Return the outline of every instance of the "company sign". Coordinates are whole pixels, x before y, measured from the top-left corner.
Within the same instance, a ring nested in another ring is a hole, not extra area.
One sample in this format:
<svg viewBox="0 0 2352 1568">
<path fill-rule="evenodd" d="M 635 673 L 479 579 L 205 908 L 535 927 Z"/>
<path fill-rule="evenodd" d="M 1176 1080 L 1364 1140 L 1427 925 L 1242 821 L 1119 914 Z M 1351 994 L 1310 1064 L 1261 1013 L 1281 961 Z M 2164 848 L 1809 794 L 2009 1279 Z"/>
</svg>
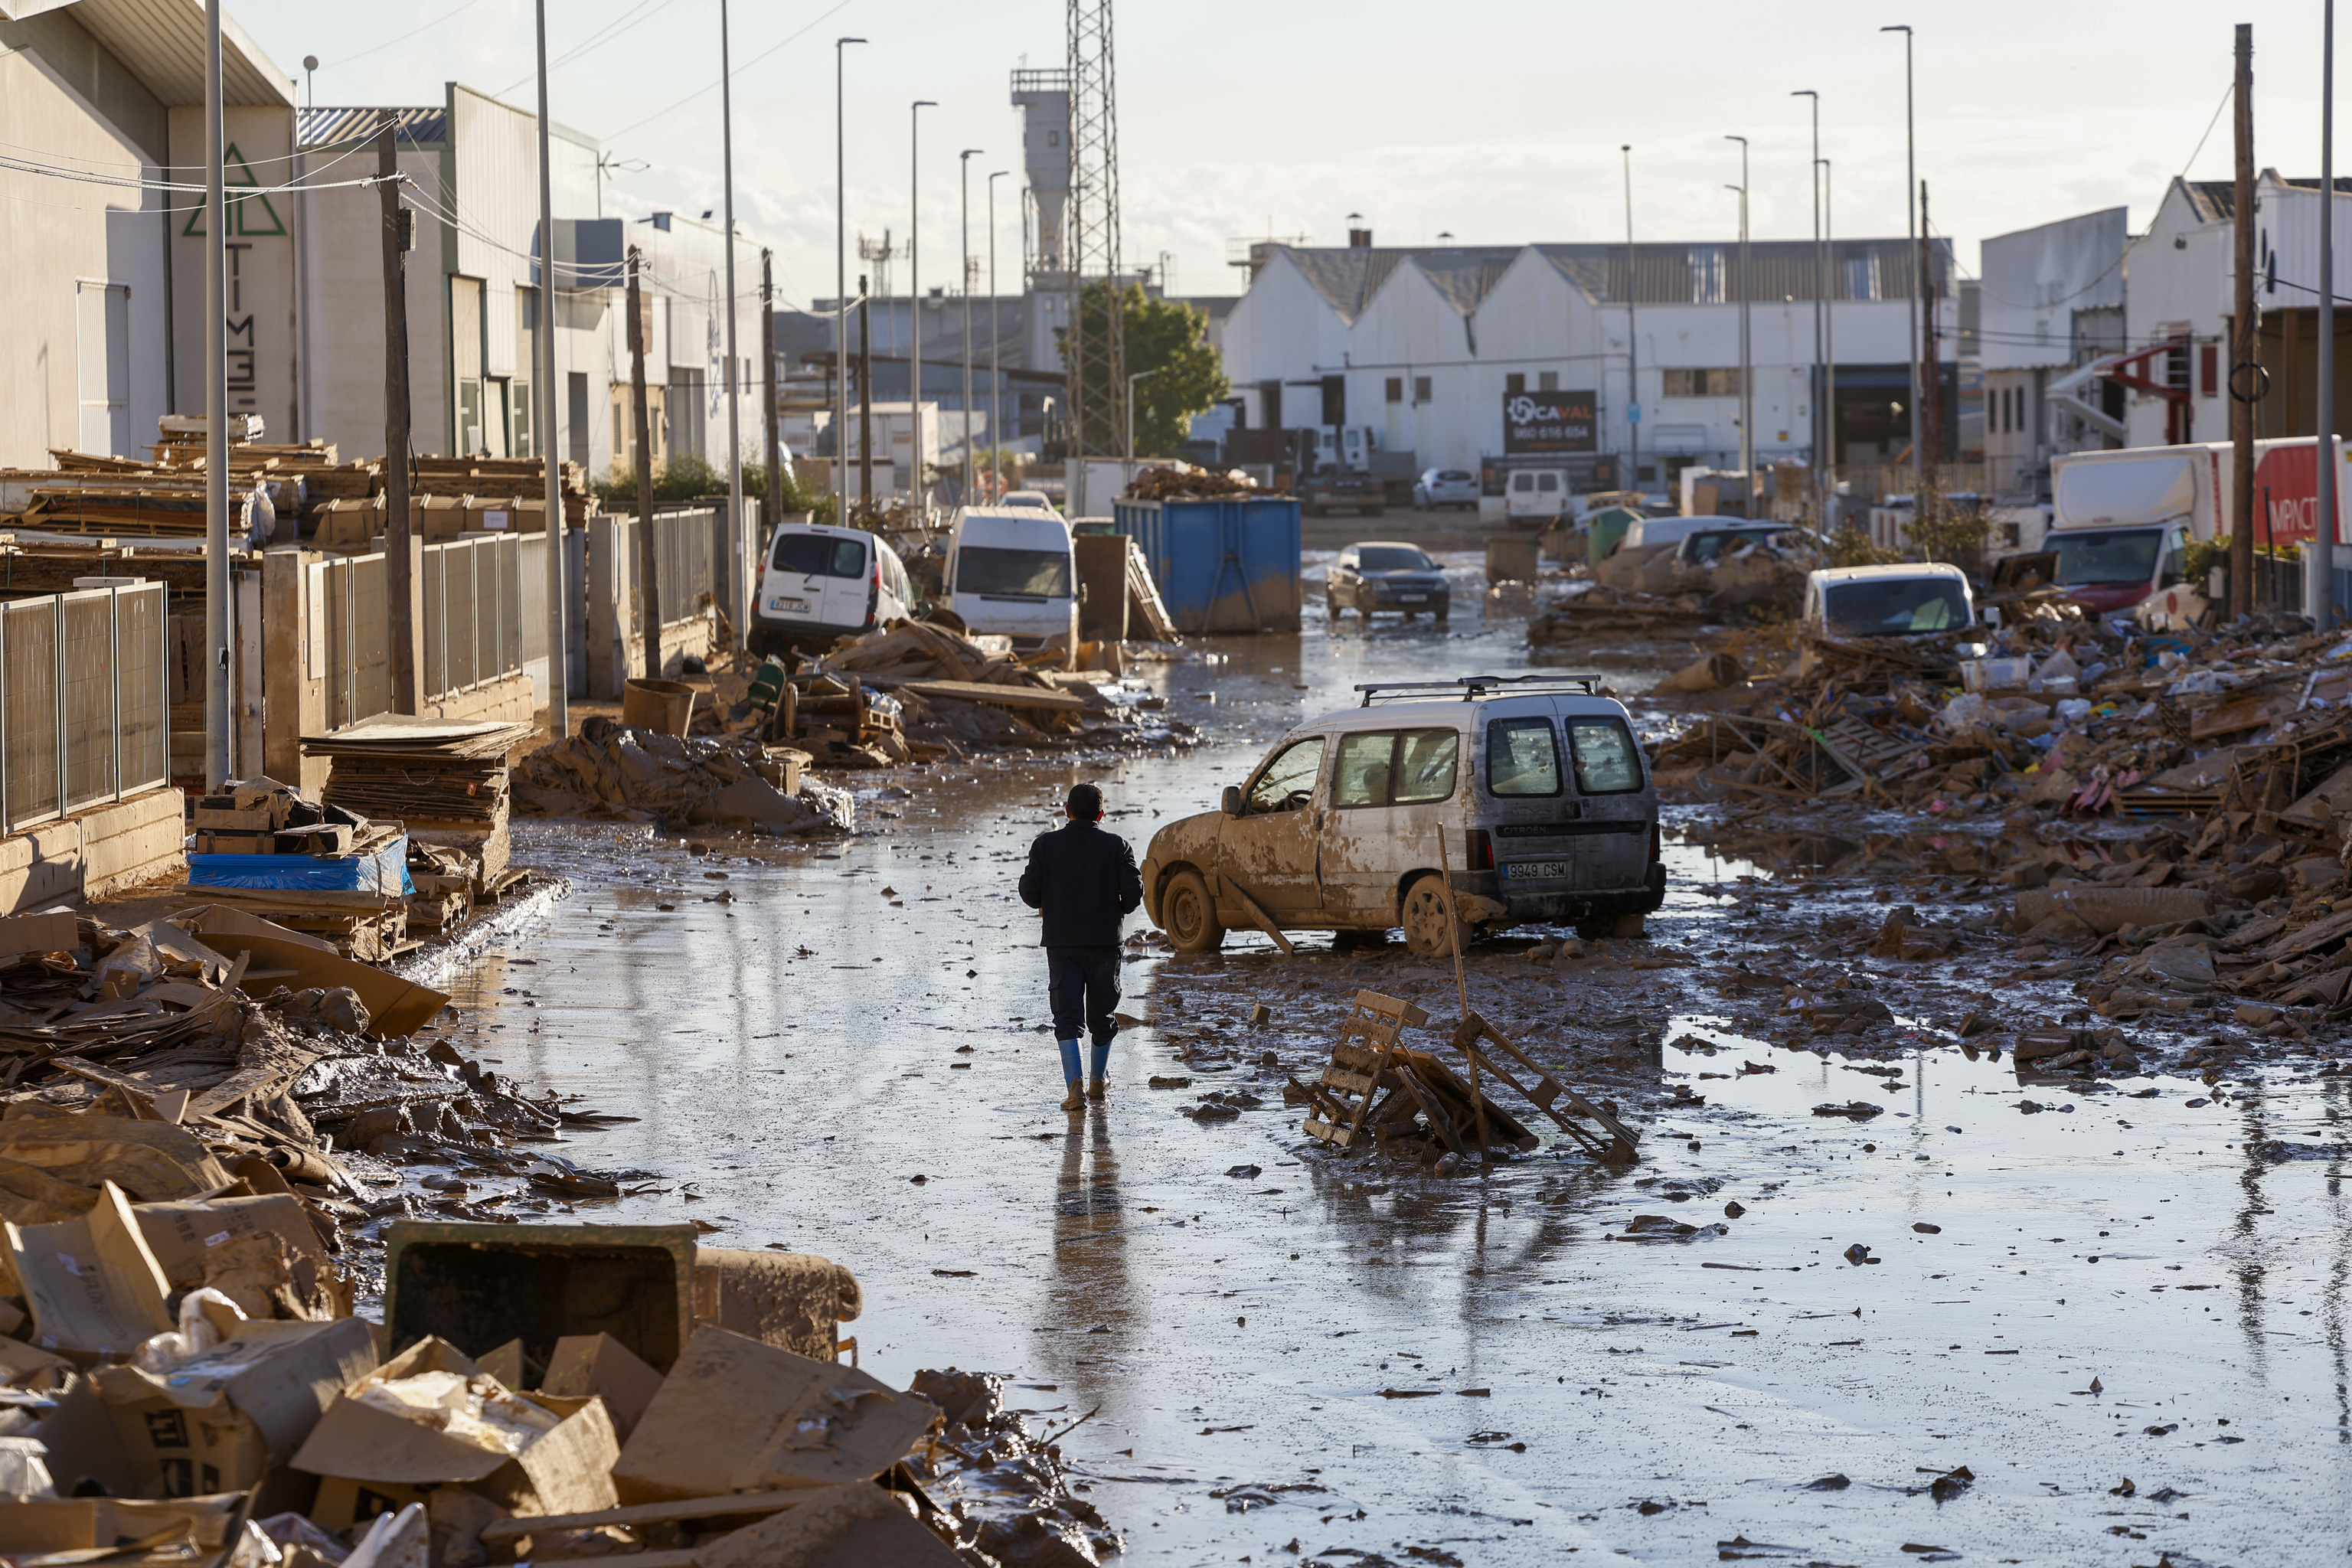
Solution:
<svg viewBox="0 0 2352 1568">
<path fill-rule="evenodd" d="M 1505 454 L 1590 453 L 1597 449 L 1596 395 L 1591 391 L 1506 394 L 1504 401 L 1504 450 Z"/>
</svg>

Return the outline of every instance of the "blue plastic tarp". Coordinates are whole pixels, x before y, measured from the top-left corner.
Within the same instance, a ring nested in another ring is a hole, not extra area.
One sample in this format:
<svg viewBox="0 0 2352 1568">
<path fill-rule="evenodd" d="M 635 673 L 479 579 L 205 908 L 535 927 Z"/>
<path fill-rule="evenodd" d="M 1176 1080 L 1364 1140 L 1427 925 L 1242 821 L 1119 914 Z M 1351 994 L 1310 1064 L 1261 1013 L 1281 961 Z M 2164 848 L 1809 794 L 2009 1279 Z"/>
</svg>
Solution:
<svg viewBox="0 0 2352 1568">
<path fill-rule="evenodd" d="M 371 854 L 337 857 L 279 855 L 189 854 L 189 886 L 295 890 L 358 891 L 406 897 L 415 891 L 406 866 L 408 837 L 404 833 Z"/>
</svg>

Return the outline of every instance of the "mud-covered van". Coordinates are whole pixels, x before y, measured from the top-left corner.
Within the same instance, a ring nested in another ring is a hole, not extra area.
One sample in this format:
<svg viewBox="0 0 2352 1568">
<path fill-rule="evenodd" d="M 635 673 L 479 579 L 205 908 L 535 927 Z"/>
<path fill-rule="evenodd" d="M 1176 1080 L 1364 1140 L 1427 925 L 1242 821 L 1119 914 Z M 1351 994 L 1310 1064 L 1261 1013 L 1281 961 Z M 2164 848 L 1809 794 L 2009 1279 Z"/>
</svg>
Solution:
<svg viewBox="0 0 2352 1568">
<path fill-rule="evenodd" d="M 1445 953 L 1453 941 L 1523 923 L 1574 922 L 1584 935 L 1631 934 L 1664 897 L 1655 790 L 1623 706 L 1594 693 L 1592 679 L 1539 675 L 1359 687 L 1362 704 L 1303 723 L 1276 744 L 1242 784 L 1225 787 L 1221 809 L 1174 821 L 1153 836 L 1142 869 L 1147 914 L 1181 952 L 1215 950 L 1228 929 L 1384 931 L 1402 925 L 1413 952 Z M 1450 876 L 1459 933 L 1446 929 L 1445 878 Z"/>
</svg>

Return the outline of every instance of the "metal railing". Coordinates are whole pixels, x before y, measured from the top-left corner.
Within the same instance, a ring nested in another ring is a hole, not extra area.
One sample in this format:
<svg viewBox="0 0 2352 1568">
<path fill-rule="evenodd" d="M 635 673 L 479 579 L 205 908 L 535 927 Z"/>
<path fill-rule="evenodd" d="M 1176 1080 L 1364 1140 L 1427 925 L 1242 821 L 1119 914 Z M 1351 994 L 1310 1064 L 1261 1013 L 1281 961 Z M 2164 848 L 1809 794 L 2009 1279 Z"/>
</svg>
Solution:
<svg viewBox="0 0 2352 1568">
<path fill-rule="evenodd" d="M 169 783 L 168 671 L 164 584 L 149 583 L 28 598 L 0 605 L 0 832 L 7 833 Z"/>
<path fill-rule="evenodd" d="M 526 656 L 523 540 L 507 535 L 424 545 L 419 586 L 423 610 L 420 701 L 438 701 L 481 685 L 520 674 Z M 320 602 L 311 607 L 324 621 L 326 717 L 329 729 L 340 729 L 393 710 L 385 556 L 377 553 L 331 560 L 321 564 Z"/>
<path fill-rule="evenodd" d="M 653 520 L 658 574 L 658 617 L 664 625 L 675 624 L 698 614 L 707 596 L 716 603 L 721 587 L 717 545 L 721 532 L 720 514 L 709 510 L 656 512 Z"/>
</svg>

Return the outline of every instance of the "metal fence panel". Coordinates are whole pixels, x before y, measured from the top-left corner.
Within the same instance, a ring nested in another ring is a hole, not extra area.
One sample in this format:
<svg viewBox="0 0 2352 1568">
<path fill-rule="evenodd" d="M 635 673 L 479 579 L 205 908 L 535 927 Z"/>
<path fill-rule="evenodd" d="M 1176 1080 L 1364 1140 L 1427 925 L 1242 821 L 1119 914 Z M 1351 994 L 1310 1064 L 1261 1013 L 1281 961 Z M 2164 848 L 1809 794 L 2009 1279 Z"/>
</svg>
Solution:
<svg viewBox="0 0 2352 1568">
<path fill-rule="evenodd" d="M 547 532 L 517 538 L 517 590 L 519 596 L 520 663 L 546 658 L 548 651 L 546 582 Z"/>
<path fill-rule="evenodd" d="M 117 660 L 114 649 L 113 594 L 108 589 L 93 589 L 58 595 L 58 605 L 63 644 L 59 668 L 63 687 L 59 710 L 65 752 L 66 810 L 72 811 L 116 797 L 116 695 Z"/>
<path fill-rule="evenodd" d="M 0 610 L 0 664 L 4 664 L 5 742 L 0 742 L 0 761 L 4 761 L 6 826 L 11 831 L 62 814 L 62 794 L 58 739 L 58 604 L 53 596 L 9 604 Z"/>
<path fill-rule="evenodd" d="M 161 583 L 115 590 L 120 778 L 121 794 L 128 795 L 169 783 L 168 648 L 165 587 Z"/>
</svg>

